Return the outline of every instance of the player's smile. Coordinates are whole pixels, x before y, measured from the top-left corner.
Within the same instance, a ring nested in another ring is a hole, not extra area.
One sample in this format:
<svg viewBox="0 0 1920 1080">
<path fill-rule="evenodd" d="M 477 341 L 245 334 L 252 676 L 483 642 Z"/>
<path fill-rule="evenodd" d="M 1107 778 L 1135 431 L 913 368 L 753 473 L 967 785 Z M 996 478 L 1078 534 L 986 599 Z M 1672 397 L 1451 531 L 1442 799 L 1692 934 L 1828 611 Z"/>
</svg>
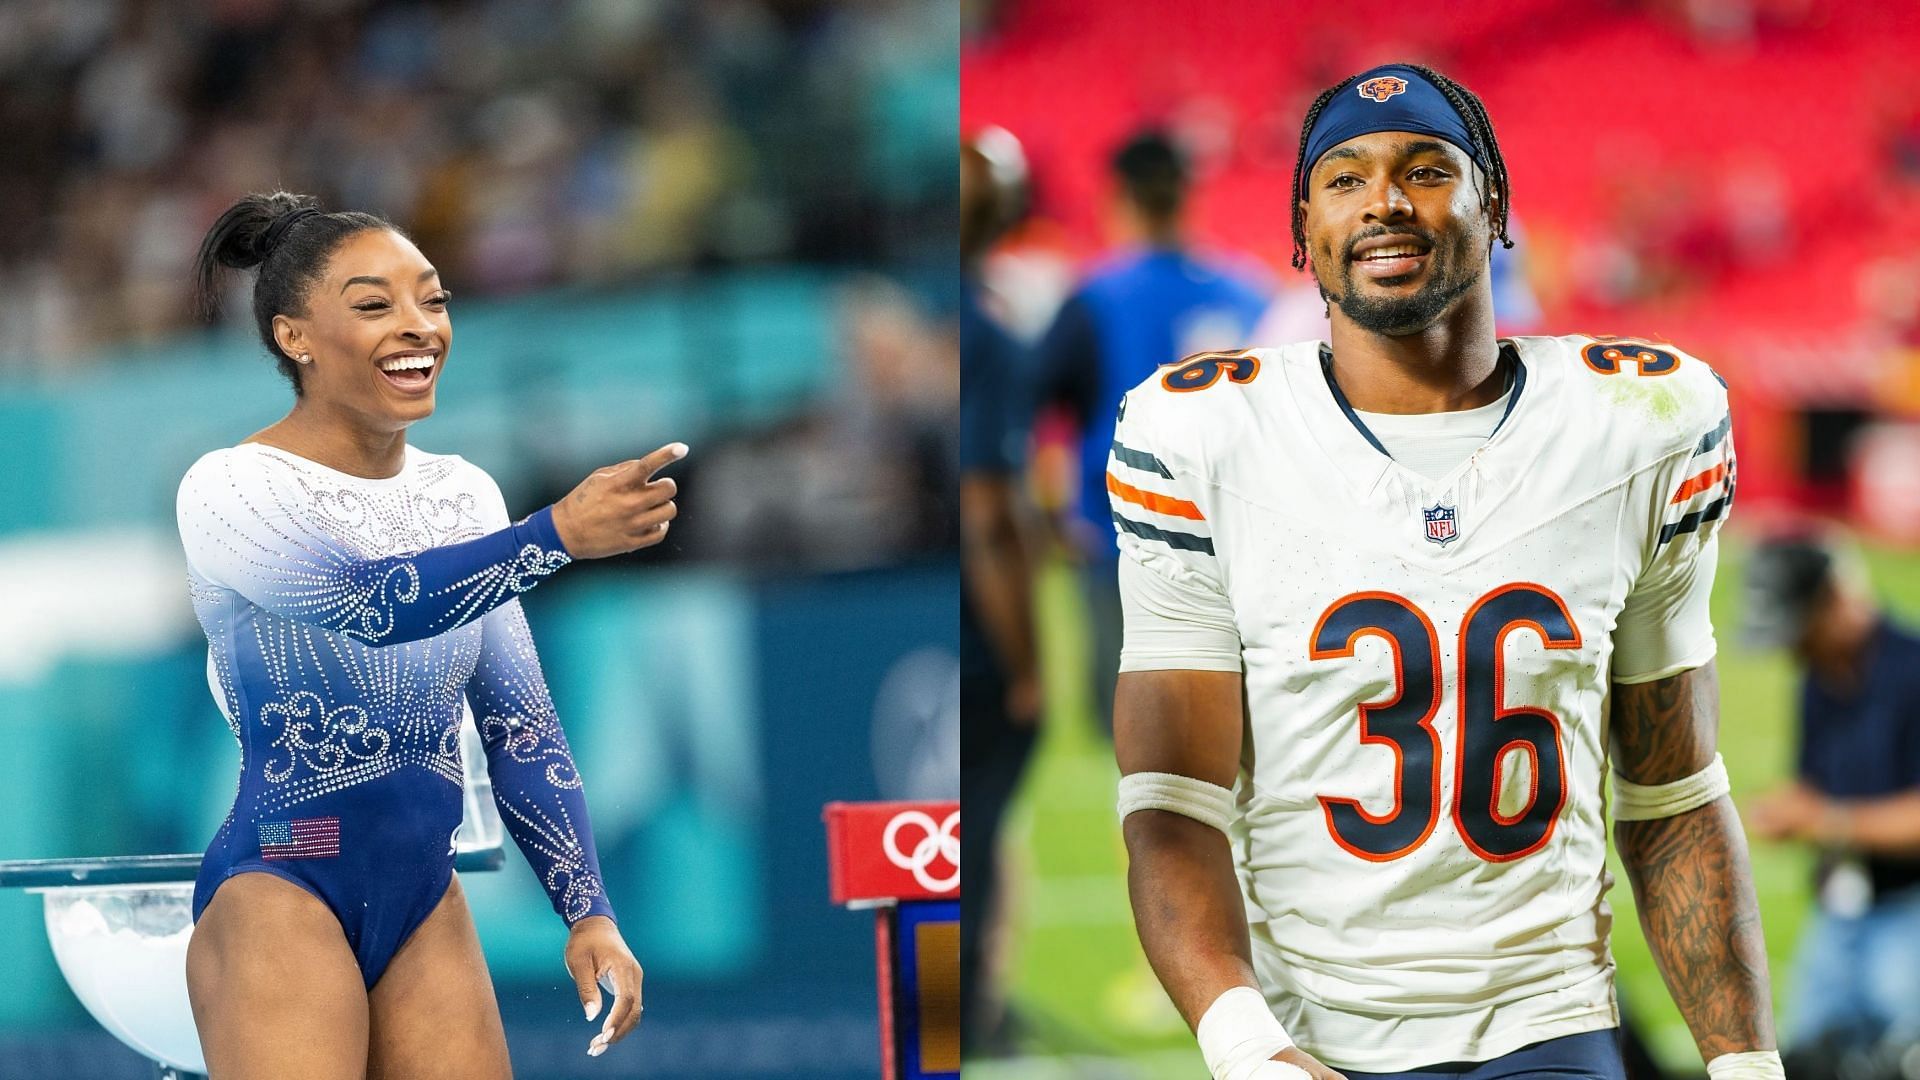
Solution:
<svg viewBox="0 0 1920 1080">
<path fill-rule="evenodd" d="M 1410 232 L 1394 232 L 1374 235 L 1349 243 L 1347 262 L 1356 268 L 1360 276 L 1385 286 L 1393 286 L 1408 283 L 1429 265 L 1433 244 L 1418 234 Z"/>
</svg>

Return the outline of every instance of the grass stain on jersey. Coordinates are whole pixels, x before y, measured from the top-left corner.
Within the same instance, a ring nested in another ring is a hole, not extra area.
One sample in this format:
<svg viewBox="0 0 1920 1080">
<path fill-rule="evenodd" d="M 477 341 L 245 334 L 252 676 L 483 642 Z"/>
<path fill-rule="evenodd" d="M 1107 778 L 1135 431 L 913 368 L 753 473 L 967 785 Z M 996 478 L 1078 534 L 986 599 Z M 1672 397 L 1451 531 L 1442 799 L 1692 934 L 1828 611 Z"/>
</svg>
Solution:
<svg viewBox="0 0 1920 1080">
<path fill-rule="evenodd" d="M 1664 380 L 1641 378 L 1612 378 L 1605 385 L 1605 392 L 1617 405 L 1638 407 L 1649 419 L 1670 424 L 1680 420 L 1686 410 L 1682 397 L 1674 388 L 1664 384 Z"/>
</svg>

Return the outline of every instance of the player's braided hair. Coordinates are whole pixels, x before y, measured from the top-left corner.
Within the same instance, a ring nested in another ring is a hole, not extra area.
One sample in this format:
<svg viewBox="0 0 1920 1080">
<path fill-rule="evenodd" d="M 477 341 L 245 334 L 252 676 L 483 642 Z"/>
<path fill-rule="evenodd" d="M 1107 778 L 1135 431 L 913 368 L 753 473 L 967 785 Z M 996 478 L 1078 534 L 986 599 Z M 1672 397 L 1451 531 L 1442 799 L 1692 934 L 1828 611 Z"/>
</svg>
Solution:
<svg viewBox="0 0 1920 1080">
<path fill-rule="evenodd" d="M 1508 173 L 1489 116 L 1481 99 L 1462 85 L 1430 68 L 1414 64 L 1404 64 L 1422 75 L 1437 87 L 1466 125 L 1479 158 L 1487 163 L 1492 189 L 1481 191 L 1481 207 L 1489 207 L 1489 198 L 1497 194 L 1498 204 L 1495 221 L 1497 238 L 1506 249 L 1515 246 L 1507 234 L 1510 194 Z M 1360 77 L 1356 74 L 1323 91 L 1311 104 L 1303 122 L 1290 196 L 1293 247 L 1292 266 L 1301 270 L 1307 265 L 1304 209 L 1299 195 L 1304 177 L 1311 164 L 1305 160 L 1309 138 L 1323 110 L 1333 98 Z"/>
</svg>

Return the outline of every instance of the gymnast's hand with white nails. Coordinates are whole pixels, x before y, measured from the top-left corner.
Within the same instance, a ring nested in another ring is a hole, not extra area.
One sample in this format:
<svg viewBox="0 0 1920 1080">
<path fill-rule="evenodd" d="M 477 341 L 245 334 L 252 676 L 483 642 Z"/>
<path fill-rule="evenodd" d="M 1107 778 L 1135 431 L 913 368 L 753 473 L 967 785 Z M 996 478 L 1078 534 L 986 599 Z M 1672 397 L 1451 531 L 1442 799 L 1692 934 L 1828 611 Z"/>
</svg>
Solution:
<svg viewBox="0 0 1920 1080">
<path fill-rule="evenodd" d="M 607 1047 L 625 1037 L 639 1022 L 642 1010 L 641 1002 L 642 968 L 628 948 L 611 918 L 595 914 L 573 924 L 565 952 L 566 965 L 575 982 L 586 1018 L 591 1022 L 602 1009 L 601 985 L 612 992 L 614 1001 L 600 1032 L 589 1044 L 588 1055 L 596 1057 L 604 1053 Z"/>
<path fill-rule="evenodd" d="M 553 524 L 569 555 L 576 559 L 598 559 L 650 547 L 663 540 L 678 508 L 673 500 L 678 488 L 673 478 L 652 479 L 655 473 L 687 455 L 687 445 L 675 441 L 644 457 L 596 470 L 552 508 Z"/>
</svg>

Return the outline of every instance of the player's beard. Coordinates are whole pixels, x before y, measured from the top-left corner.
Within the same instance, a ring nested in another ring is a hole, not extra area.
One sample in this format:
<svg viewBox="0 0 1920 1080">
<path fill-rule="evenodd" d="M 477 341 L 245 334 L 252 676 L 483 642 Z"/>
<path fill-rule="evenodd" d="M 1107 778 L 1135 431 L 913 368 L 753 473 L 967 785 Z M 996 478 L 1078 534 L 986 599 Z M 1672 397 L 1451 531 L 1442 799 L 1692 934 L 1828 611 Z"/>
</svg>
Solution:
<svg viewBox="0 0 1920 1080">
<path fill-rule="evenodd" d="M 1355 285 L 1352 250 L 1360 241 L 1382 235 L 1402 235 L 1398 233 L 1372 233 L 1350 239 L 1341 255 L 1341 294 L 1328 297 L 1352 323 L 1364 330 L 1388 336 L 1405 336 L 1420 332 L 1438 320 L 1458 298 L 1475 287 L 1485 271 L 1486 261 L 1473 258 L 1473 238 L 1465 233 L 1454 233 L 1451 245 L 1444 248 L 1434 237 L 1418 232 L 1408 232 L 1428 244 L 1432 262 L 1426 281 L 1412 296 L 1388 297 L 1360 295 Z M 1381 284 L 1391 285 L 1396 279 L 1383 279 Z"/>
</svg>

